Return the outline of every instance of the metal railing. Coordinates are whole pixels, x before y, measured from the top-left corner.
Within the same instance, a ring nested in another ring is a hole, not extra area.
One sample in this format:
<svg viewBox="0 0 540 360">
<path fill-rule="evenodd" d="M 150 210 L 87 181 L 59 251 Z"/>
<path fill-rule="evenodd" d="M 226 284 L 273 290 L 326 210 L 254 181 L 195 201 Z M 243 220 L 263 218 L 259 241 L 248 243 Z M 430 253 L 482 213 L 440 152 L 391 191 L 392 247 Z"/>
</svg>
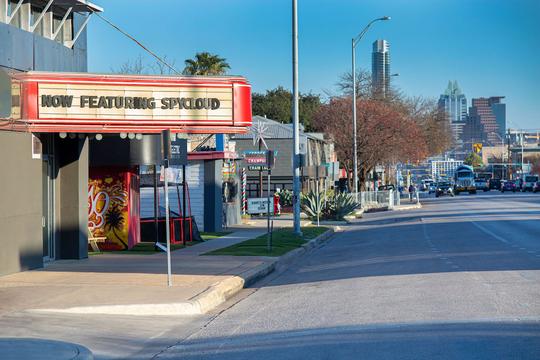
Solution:
<svg viewBox="0 0 540 360">
<path fill-rule="evenodd" d="M 358 201 L 363 209 L 388 207 L 386 208 L 392 209 L 403 204 L 415 203 L 419 203 L 421 196 L 419 192 L 415 192 L 411 193 L 407 192 L 401 192 L 393 190 L 387 190 L 383 191 L 363 191 L 356 194 Z"/>
</svg>

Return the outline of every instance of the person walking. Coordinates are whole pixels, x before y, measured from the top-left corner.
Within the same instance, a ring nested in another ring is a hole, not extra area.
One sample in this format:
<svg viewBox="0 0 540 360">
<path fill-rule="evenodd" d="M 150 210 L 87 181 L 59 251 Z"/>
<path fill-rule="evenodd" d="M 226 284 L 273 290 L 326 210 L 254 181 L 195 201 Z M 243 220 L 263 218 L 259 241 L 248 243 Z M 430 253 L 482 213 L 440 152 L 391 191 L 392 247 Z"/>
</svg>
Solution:
<svg viewBox="0 0 540 360">
<path fill-rule="evenodd" d="M 414 195 L 416 191 L 415 186 L 411 183 L 408 189 L 409 193 L 410 202 L 412 202 L 413 201 Z"/>
</svg>

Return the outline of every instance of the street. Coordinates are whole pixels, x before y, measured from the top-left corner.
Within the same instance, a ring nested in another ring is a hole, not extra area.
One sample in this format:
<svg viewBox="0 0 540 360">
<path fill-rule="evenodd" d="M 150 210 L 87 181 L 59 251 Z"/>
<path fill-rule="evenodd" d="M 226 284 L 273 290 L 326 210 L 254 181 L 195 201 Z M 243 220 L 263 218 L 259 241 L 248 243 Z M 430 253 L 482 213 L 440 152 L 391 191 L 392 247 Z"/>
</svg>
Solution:
<svg viewBox="0 0 540 360">
<path fill-rule="evenodd" d="M 368 214 L 335 236 L 329 243 L 305 256 L 290 269 L 270 276 L 228 303 L 229 308 L 219 313 L 202 328 L 181 342 L 157 355 L 158 359 L 308 359 L 540 359 L 540 195 L 519 193 L 503 194 L 493 191 L 472 196 L 466 194 L 453 198 L 425 199 L 423 209 Z"/>
</svg>

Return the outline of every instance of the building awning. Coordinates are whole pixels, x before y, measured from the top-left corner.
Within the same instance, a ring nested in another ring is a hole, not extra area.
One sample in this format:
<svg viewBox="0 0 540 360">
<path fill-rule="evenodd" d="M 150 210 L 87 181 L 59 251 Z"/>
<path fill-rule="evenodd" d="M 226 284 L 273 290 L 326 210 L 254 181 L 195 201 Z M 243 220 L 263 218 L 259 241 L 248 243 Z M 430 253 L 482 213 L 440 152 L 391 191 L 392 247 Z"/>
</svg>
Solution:
<svg viewBox="0 0 540 360">
<path fill-rule="evenodd" d="M 240 159 L 239 155 L 235 152 L 225 151 L 203 151 L 199 152 L 188 152 L 188 160 L 219 160 L 221 159 L 236 160 Z"/>
</svg>

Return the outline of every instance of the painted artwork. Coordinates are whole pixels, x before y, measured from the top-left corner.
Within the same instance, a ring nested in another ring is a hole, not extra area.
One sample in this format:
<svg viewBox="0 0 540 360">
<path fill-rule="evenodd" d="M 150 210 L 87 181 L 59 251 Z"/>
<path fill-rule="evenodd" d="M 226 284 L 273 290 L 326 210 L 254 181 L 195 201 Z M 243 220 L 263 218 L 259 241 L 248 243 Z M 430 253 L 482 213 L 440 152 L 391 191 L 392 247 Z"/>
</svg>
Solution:
<svg viewBox="0 0 540 360">
<path fill-rule="evenodd" d="M 106 237 L 105 243 L 99 243 L 99 247 L 103 250 L 125 250 L 133 247 L 140 239 L 138 227 L 139 217 L 138 176 L 133 171 L 119 168 L 90 168 L 88 194 L 88 229 L 94 237 Z"/>
</svg>

